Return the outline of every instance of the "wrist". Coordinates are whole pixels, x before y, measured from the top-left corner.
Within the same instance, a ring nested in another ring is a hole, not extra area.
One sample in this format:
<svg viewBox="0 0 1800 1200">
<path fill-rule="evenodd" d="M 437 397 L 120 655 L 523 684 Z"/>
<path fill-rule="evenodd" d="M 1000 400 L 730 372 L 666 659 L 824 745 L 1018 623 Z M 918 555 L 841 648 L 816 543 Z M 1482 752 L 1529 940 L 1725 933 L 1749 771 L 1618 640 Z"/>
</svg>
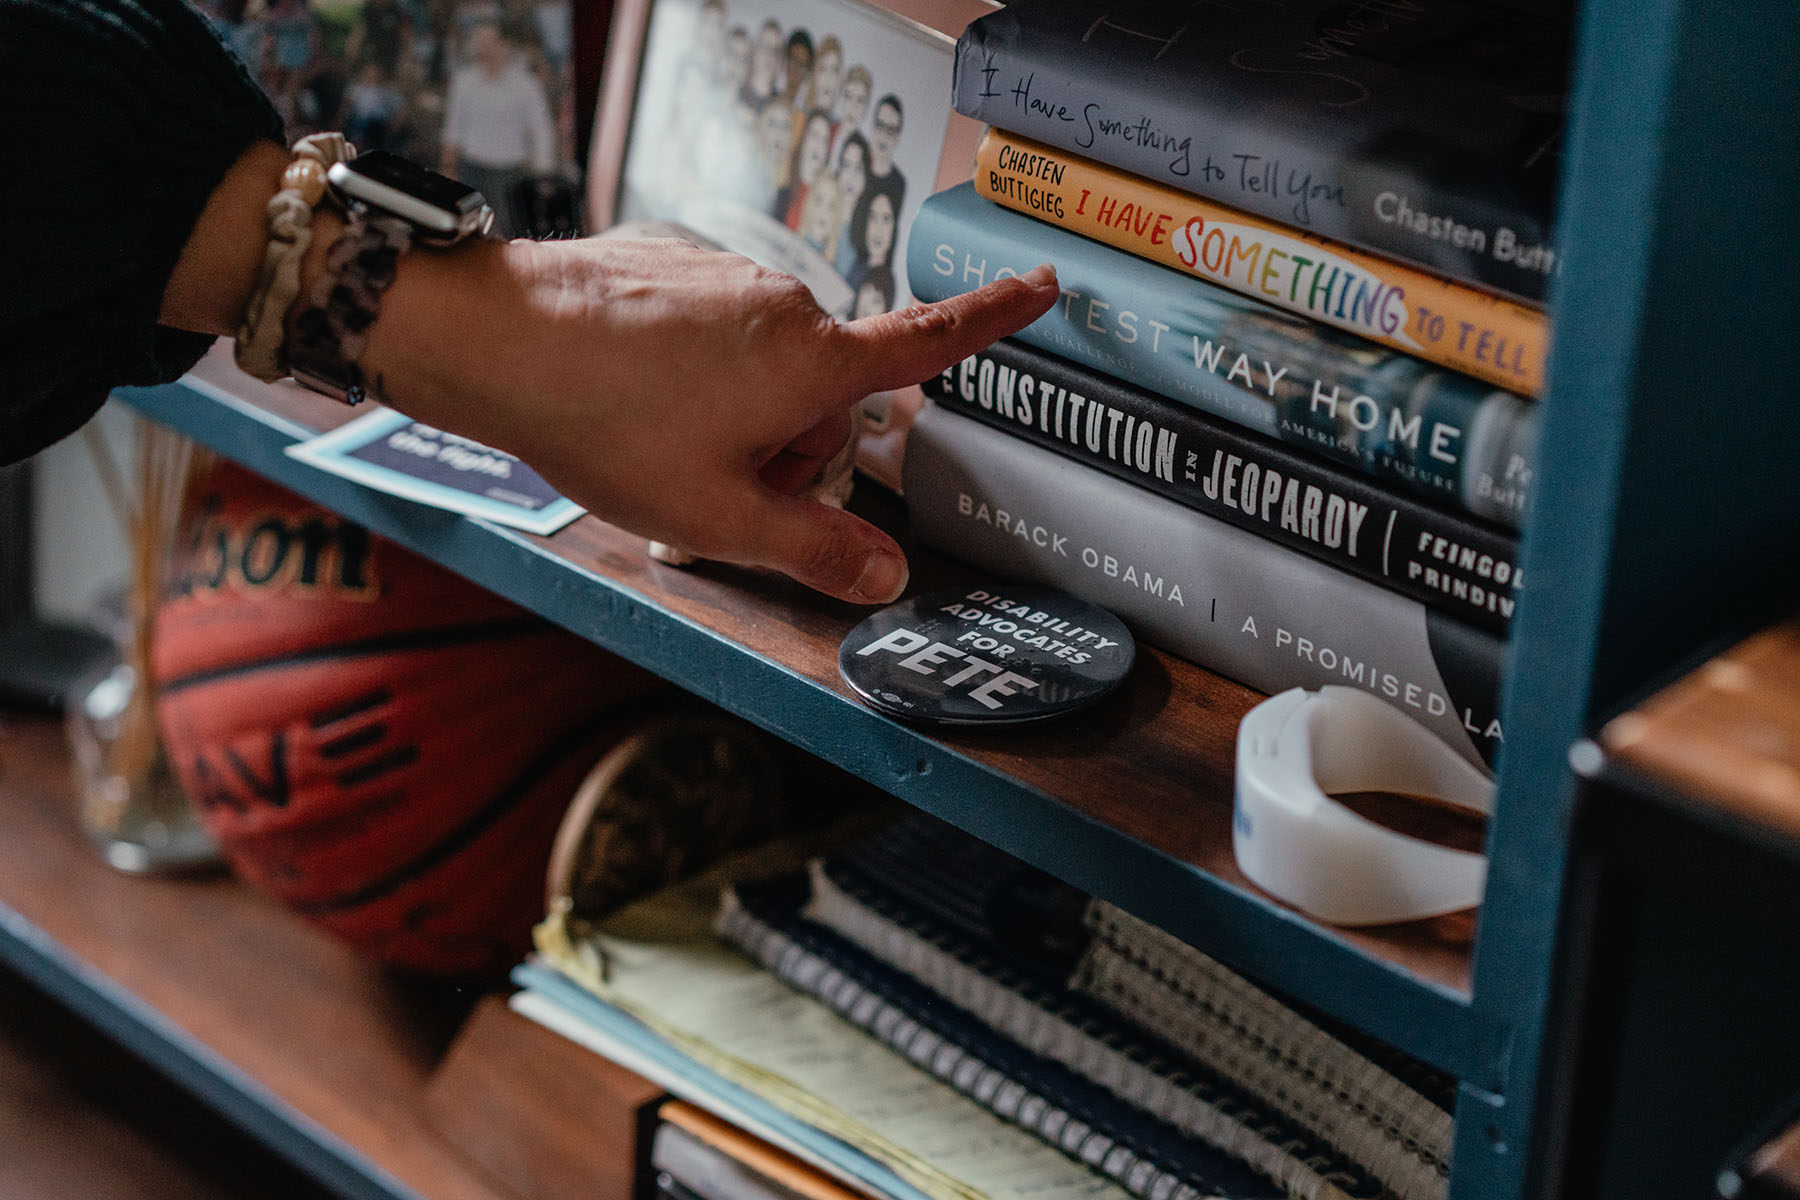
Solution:
<svg viewBox="0 0 1800 1200">
<path fill-rule="evenodd" d="M 391 286 L 384 292 L 376 318 L 368 329 L 360 364 L 366 378 L 379 381 L 382 402 L 417 419 L 497 446 L 507 438 L 486 381 L 507 376 L 503 365 L 510 351 L 500 330 L 516 325 L 508 317 L 517 288 L 511 282 L 506 242 L 477 237 L 448 248 L 412 248 L 400 254 Z M 333 233 L 319 238 L 303 270 L 324 271 L 324 256 L 345 226 L 335 214 Z"/>
<path fill-rule="evenodd" d="M 415 245 L 446 247 L 485 234 L 494 214 L 479 192 L 382 150 L 360 156 L 340 133 L 321 133 L 298 141 L 279 190 L 266 202 L 269 235 L 264 261 L 237 334 L 236 359 L 243 370 L 266 381 L 288 374 L 303 385 L 354 405 L 369 396 L 383 397 L 387 389 L 376 360 L 364 362 L 385 295 L 399 276 L 402 257 Z M 418 356 L 393 355 L 397 375 L 425 391 L 427 360 Z M 341 214 L 320 206 L 329 200 L 341 206 Z"/>
</svg>

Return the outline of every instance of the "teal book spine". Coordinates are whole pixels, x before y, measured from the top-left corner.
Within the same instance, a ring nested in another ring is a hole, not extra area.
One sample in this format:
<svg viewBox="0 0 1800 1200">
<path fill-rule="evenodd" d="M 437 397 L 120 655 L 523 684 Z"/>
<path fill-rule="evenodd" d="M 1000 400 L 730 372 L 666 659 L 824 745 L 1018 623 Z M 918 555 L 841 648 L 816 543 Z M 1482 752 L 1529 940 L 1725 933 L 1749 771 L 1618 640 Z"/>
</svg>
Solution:
<svg viewBox="0 0 1800 1200">
<path fill-rule="evenodd" d="M 1538 407 L 1524 398 L 1141 259 L 988 202 L 965 184 L 927 198 L 910 232 L 907 267 L 912 289 L 921 300 L 940 300 L 1048 261 L 1057 267 L 1063 295 L 1049 313 L 1015 336 L 1023 342 L 1449 505 L 1518 528 L 1529 499 Z"/>
</svg>

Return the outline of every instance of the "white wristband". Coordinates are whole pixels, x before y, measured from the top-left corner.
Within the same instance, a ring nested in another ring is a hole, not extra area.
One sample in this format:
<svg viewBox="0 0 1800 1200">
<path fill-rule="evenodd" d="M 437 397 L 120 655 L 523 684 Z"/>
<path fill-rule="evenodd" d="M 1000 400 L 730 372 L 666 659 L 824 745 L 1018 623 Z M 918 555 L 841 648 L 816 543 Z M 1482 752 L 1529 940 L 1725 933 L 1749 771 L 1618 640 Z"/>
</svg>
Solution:
<svg viewBox="0 0 1800 1200">
<path fill-rule="evenodd" d="M 1250 711 L 1239 724 L 1233 844 L 1239 866 L 1255 884 L 1318 919 L 1345 925 L 1369 925 L 1422 918 L 1470 908 L 1480 902 L 1485 882 L 1486 856 L 1440 846 L 1369 821 L 1330 797 L 1327 792 L 1383 791 L 1427 796 L 1487 815 L 1493 810 L 1493 782 L 1424 727 L 1381 699 L 1354 688 L 1327 686 L 1314 693 L 1298 688 L 1276 695 Z"/>
</svg>

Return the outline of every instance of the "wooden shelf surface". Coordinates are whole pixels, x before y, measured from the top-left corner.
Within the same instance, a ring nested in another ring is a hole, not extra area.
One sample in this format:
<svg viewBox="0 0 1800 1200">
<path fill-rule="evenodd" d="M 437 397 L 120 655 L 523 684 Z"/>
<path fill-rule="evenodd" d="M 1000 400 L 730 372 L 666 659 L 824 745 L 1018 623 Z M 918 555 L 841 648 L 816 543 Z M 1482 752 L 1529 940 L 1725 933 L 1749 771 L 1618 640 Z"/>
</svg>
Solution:
<svg viewBox="0 0 1800 1200">
<path fill-rule="evenodd" d="M 1800 619 L 1788 619 L 1751 636 L 1608 723 L 1597 740 L 1614 765 L 1658 781 L 1692 801 L 1762 829 L 1800 849 Z"/>
<path fill-rule="evenodd" d="M 0 727 L 0 959 L 340 1195 L 377 1200 L 518 1200 L 449 1148 L 433 1132 L 425 1110 L 426 1082 L 476 995 L 447 985 L 401 980 L 358 958 L 341 944 L 224 876 L 190 879 L 135 878 L 105 866 L 79 836 L 61 726 L 50 719 L 6 717 Z"/>
<path fill-rule="evenodd" d="M 866 613 L 771 575 L 709 563 L 682 570 L 650 561 L 641 541 L 590 516 L 545 539 L 432 510 L 316 471 L 283 453 L 292 440 L 352 419 L 354 412 L 289 384 L 265 385 L 243 375 L 217 352 L 180 384 L 119 392 L 124 401 L 221 452 L 940 817 L 1163 927 L 1264 983 L 1479 1085 L 1492 1087 L 1504 1073 L 1505 1033 L 1469 1007 L 1470 923 L 1453 921 L 1354 931 L 1328 930 L 1264 896 L 1238 871 L 1231 848 L 1232 765 L 1237 721 L 1261 695 L 1181 660 L 1144 647 L 1127 688 L 1088 713 L 1031 731 L 928 733 L 879 715 L 856 701 L 837 675 L 836 654 L 844 635 Z M 977 580 L 972 569 L 909 544 L 898 502 L 869 485 L 859 491 L 858 509 L 897 534 L 912 554 L 914 592 Z"/>
</svg>

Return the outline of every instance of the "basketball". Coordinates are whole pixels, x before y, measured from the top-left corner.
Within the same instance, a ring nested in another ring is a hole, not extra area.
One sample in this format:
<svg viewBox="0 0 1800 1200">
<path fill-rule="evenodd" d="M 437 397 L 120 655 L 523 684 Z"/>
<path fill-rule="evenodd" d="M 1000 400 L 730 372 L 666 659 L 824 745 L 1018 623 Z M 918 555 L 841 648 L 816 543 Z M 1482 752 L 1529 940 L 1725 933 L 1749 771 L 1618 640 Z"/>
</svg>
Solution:
<svg viewBox="0 0 1800 1200">
<path fill-rule="evenodd" d="M 438 974 L 484 973 L 516 963 L 542 913 L 542 882 L 559 821 L 587 772 L 670 689 L 655 677 L 460 577 L 234 465 L 222 463 L 189 490 L 168 586 L 154 625 L 153 660 L 164 749 L 196 810 L 239 877 L 384 962 Z"/>
</svg>

